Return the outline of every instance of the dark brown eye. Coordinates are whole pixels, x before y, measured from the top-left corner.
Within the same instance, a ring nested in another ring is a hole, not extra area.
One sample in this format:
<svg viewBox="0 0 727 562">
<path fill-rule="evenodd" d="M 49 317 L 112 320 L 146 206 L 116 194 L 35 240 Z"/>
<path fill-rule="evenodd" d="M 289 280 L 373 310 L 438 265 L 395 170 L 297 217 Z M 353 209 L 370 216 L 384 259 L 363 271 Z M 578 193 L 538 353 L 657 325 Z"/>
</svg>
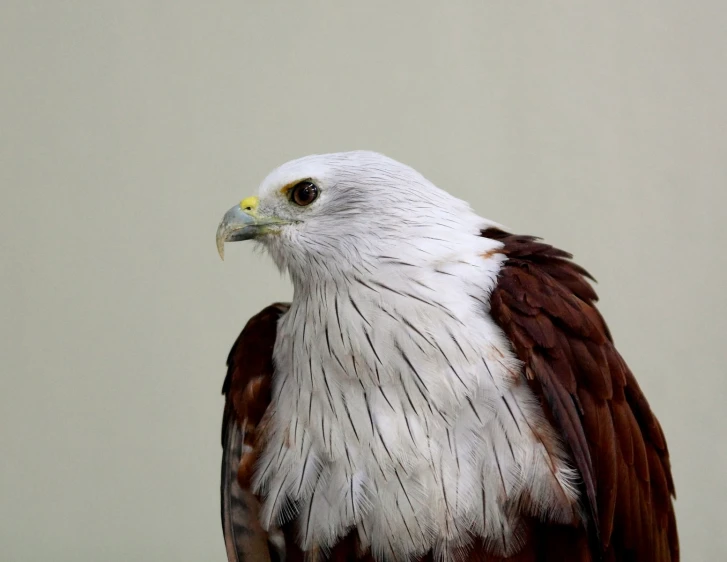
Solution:
<svg viewBox="0 0 727 562">
<path fill-rule="evenodd" d="M 290 196 L 292 202 L 299 206 L 306 206 L 312 203 L 318 196 L 319 191 L 317 186 L 310 181 L 301 181 L 292 188 Z"/>
</svg>

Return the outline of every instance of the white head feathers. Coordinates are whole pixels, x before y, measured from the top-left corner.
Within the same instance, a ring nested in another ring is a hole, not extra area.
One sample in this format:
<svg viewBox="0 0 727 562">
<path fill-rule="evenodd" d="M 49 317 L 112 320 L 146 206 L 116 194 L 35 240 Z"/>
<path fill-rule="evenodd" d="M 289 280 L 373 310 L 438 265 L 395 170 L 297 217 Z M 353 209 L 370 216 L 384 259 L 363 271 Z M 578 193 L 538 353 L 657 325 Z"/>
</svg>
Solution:
<svg viewBox="0 0 727 562">
<path fill-rule="evenodd" d="M 280 268 L 288 269 L 297 285 L 311 273 L 310 268 L 324 267 L 331 275 L 337 270 L 346 275 L 349 267 L 370 270 L 380 265 L 381 256 L 404 259 L 417 264 L 438 259 L 444 254 L 462 251 L 463 235 L 470 241 L 481 229 L 494 224 L 475 215 L 467 203 L 438 188 L 412 168 L 376 152 L 357 151 L 309 156 L 288 162 L 275 170 L 262 182 L 259 191 L 259 212 L 295 222 L 280 229 L 277 234 L 260 238 Z M 309 205 L 301 207 L 294 204 L 284 189 L 302 180 L 311 180 L 319 190 L 318 198 Z"/>
</svg>

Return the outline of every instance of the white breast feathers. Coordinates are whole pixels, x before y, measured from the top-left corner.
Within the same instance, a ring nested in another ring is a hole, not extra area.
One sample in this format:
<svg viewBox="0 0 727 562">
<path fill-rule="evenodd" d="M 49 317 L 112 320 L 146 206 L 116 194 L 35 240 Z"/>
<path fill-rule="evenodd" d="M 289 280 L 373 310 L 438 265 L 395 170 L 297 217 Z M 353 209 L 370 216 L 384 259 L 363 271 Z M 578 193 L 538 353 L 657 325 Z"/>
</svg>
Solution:
<svg viewBox="0 0 727 562">
<path fill-rule="evenodd" d="M 419 262 L 383 257 L 380 267 L 360 275 L 352 273 L 346 280 L 321 276 L 305 290 L 297 289 L 291 308 L 280 320 L 274 354 L 276 368 L 269 436 L 256 472 L 255 487 L 264 495 L 263 524 L 270 527 L 296 516 L 302 549 L 327 548 L 354 529 L 363 545 L 379 560 L 407 559 L 434 549 L 437 556 L 448 560 L 477 535 L 496 553 L 507 556 L 518 547 L 520 517 L 529 514 L 555 521 L 572 521 L 577 515 L 576 474 L 527 383 L 505 337 L 489 317 L 489 295 L 504 257 L 496 252 L 500 243 L 471 235 L 457 253 Z"/>
</svg>

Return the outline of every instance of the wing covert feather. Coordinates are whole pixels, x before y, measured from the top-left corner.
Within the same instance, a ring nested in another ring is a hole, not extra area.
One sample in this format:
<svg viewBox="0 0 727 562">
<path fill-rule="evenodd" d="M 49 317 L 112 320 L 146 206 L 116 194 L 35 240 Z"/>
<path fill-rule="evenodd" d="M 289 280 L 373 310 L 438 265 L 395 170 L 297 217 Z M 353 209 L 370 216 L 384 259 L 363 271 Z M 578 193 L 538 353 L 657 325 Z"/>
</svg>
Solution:
<svg viewBox="0 0 727 562">
<path fill-rule="evenodd" d="M 570 450 L 583 480 L 589 517 L 596 544 L 604 560 L 638 560 L 642 562 L 679 562 L 679 550 L 672 498 L 675 494 L 666 443 L 660 426 L 634 377 L 615 348 L 607 326 L 595 306 L 597 296 L 589 281 L 589 274 L 570 260 L 571 255 L 529 236 L 516 236 L 492 227 L 481 234 L 504 244 L 502 251 L 507 257 L 491 296 L 491 315 L 510 340 L 517 356 L 524 363 L 529 382 Z"/>
<path fill-rule="evenodd" d="M 222 429 L 221 502 L 221 515 L 224 538 L 229 562 L 274 562 L 281 559 L 280 544 L 261 527 L 259 517 L 259 501 L 250 490 L 249 482 L 260 445 L 258 441 L 260 427 L 264 422 L 264 416 L 270 403 L 270 391 L 273 372 L 272 352 L 275 340 L 277 320 L 289 307 L 283 304 L 275 304 L 268 307 L 249 320 L 232 348 L 227 361 L 228 368 L 222 391 L 225 401 Z"/>
</svg>

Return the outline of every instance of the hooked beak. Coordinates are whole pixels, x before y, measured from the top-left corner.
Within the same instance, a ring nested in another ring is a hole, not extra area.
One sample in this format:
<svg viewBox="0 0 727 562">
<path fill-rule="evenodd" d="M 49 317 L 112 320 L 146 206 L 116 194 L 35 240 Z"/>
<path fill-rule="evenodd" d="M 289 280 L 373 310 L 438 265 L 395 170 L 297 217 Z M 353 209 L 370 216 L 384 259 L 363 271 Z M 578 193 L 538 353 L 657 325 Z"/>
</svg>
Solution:
<svg viewBox="0 0 727 562">
<path fill-rule="evenodd" d="M 286 224 L 275 217 L 260 217 L 257 212 L 259 201 L 258 197 L 250 197 L 243 200 L 240 204 L 233 207 L 225 213 L 217 229 L 216 238 L 216 244 L 219 255 L 224 261 L 224 243 L 253 239 L 264 233 L 268 226 Z"/>
</svg>

